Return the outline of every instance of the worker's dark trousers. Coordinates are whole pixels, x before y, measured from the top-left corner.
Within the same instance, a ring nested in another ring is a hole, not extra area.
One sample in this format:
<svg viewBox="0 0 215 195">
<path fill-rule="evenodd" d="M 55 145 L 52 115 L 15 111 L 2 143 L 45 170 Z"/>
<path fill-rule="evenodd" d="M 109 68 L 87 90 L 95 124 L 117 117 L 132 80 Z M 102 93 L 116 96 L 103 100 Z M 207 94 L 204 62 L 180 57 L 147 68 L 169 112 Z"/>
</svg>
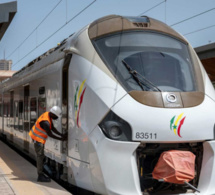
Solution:
<svg viewBox="0 0 215 195">
<path fill-rule="evenodd" d="M 37 169 L 38 175 L 42 174 L 43 172 L 43 168 L 44 152 L 44 144 L 43 144 L 39 142 L 35 142 L 34 145 L 35 150 L 37 158 Z"/>
</svg>

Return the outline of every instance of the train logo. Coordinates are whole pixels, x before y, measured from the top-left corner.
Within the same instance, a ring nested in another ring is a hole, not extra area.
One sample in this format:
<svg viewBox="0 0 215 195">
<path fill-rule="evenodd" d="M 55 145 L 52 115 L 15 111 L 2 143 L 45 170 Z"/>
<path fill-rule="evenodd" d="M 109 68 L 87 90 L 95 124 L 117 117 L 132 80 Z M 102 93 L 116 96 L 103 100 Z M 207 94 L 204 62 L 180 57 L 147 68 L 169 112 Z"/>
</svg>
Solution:
<svg viewBox="0 0 215 195">
<path fill-rule="evenodd" d="M 173 117 L 170 121 L 170 130 L 173 130 L 175 134 L 182 138 L 180 132 L 181 134 L 180 130 L 181 132 L 181 128 L 184 123 L 186 116 L 182 118 L 182 117 L 184 113 L 181 113 L 177 118 L 175 122 L 175 120 L 176 116 Z"/>
<path fill-rule="evenodd" d="M 86 81 L 86 78 L 81 84 L 80 86 L 77 86 L 74 99 L 74 104 L 75 116 L 75 120 L 79 129 L 80 126 L 79 119 L 81 106 L 83 102 L 84 94 L 85 94 L 86 86 L 84 89 L 84 85 Z"/>
</svg>

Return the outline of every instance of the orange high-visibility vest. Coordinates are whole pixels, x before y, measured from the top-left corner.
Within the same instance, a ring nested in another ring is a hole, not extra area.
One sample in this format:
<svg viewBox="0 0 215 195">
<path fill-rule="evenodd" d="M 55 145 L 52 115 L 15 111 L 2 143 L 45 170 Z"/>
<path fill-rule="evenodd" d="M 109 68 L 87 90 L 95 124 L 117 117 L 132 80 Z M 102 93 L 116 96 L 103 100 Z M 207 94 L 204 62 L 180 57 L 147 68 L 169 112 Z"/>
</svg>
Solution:
<svg viewBox="0 0 215 195">
<path fill-rule="evenodd" d="M 50 117 L 49 116 L 49 112 L 46 112 L 42 114 L 38 119 L 32 128 L 29 133 L 29 136 L 34 140 L 41 143 L 45 144 L 46 140 L 48 136 L 45 130 L 40 127 L 40 122 L 43 121 L 48 121 L 50 125 L 50 129 L 51 129 L 52 121 Z"/>
</svg>

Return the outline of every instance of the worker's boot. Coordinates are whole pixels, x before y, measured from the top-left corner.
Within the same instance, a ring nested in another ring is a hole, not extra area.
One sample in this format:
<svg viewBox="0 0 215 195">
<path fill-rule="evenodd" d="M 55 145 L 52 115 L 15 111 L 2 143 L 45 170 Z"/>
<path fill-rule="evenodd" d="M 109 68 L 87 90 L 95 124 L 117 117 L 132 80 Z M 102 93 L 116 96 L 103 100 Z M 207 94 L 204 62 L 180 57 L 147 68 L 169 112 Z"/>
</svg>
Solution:
<svg viewBox="0 0 215 195">
<path fill-rule="evenodd" d="M 51 180 L 51 179 L 43 174 L 40 174 L 38 177 L 37 181 L 40 182 L 50 182 Z"/>
</svg>

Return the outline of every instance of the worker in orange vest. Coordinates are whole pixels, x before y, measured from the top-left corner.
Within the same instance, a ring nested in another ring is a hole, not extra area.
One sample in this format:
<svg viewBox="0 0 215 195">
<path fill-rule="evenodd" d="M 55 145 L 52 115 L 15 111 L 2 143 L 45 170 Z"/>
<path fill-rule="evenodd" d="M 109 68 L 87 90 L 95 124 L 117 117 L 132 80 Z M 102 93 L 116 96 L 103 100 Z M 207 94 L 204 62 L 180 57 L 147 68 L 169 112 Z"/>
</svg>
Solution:
<svg viewBox="0 0 215 195">
<path fill-rule="evenodd" d="M 50 182 L 51 180 L 50 178 L 43 174 L 43 161 L 45 156 L 44 155 L 44 144 L 45 144 L 48 137 L 48 136 L 58 140 L 65 141 L 67 138 L 67 133 L 65 134 L 60 133 L 54 126 L 52 122 L 52 120 L 57 120 L 61 115 L 61 111 L 60 107 L 56 106 L 54 106 L 49 110 L 51 111 L 43 113 L 40 117 L 39 117 L 34 125 L 30 131 L 29 134 L 32 139 L 34 143 L 34 146 L 37 158 L 37 167 L 38 177 L 37 181 L 40 182 Z M 52 134 L 54 132 L 56 135 Z M 62 137 L 55 136 L 58 135 Z"/>
</svg>

